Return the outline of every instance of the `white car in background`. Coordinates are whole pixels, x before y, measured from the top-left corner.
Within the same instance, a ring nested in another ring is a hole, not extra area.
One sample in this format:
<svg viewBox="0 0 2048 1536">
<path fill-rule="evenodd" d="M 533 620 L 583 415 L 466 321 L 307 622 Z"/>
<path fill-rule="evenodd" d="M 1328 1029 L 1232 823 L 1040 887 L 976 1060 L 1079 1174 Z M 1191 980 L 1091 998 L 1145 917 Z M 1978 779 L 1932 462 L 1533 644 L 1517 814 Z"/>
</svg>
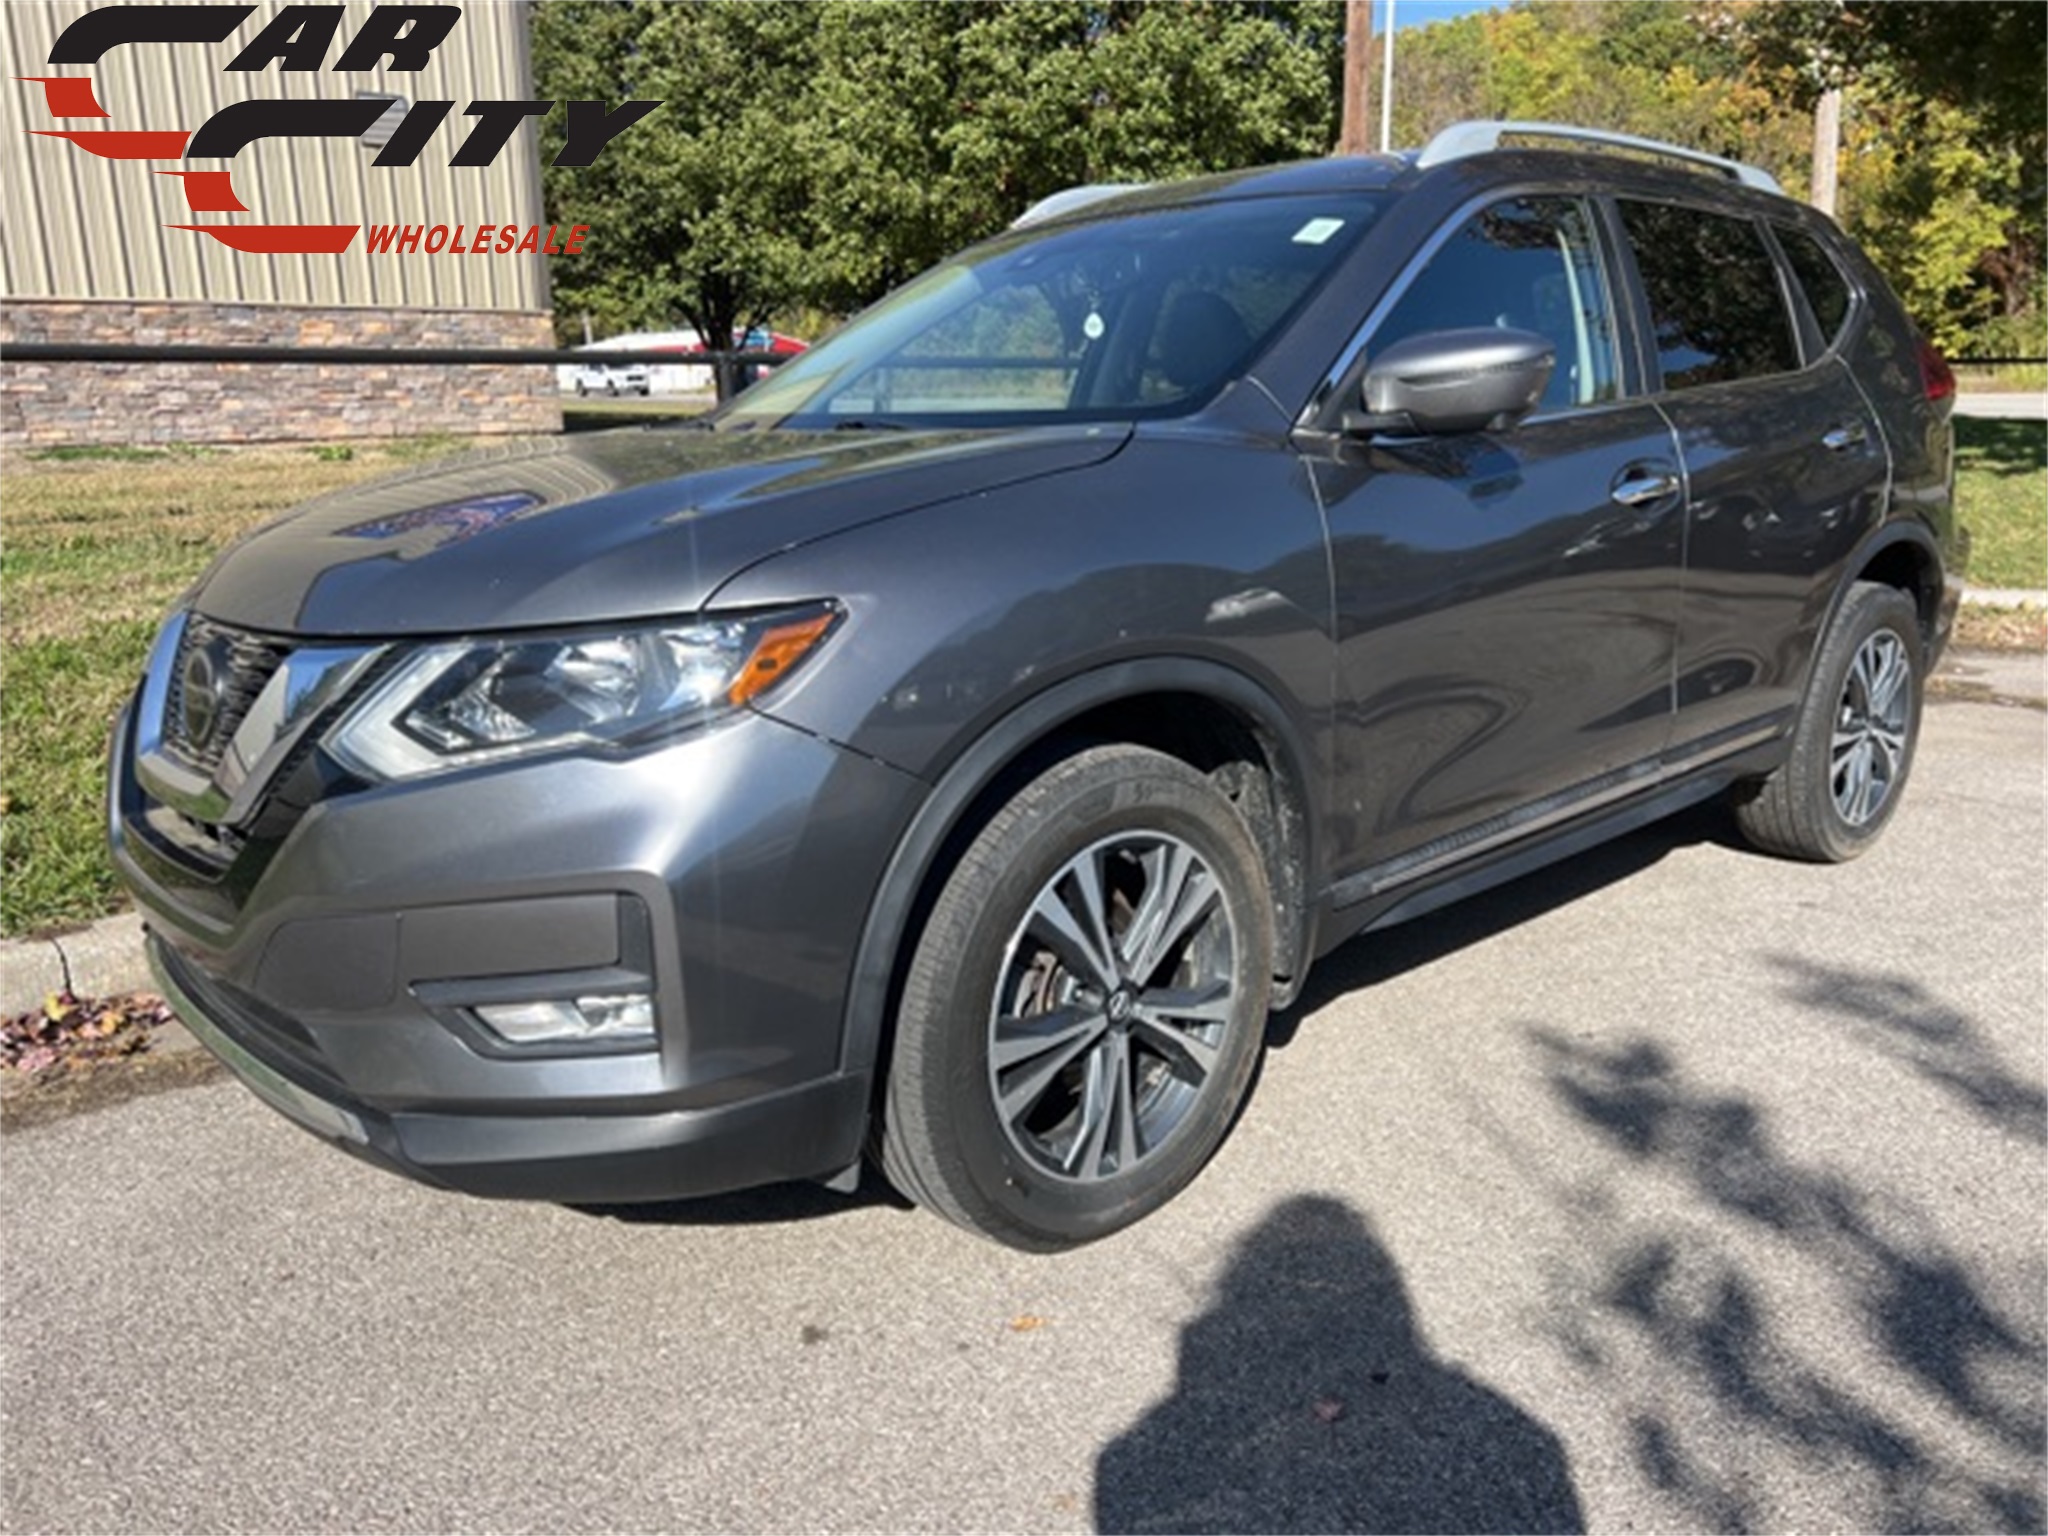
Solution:
<svg viewBox="0 0 2048 1536">
<path fill-rule="evenodd" d="M 704 342 L 694 329 L 624 333 L 576 350 L 590 360 L 558 366 L 558 386 L 564 393 L 621 395 L 630 393 L 709 394 L 714 388 L 713 369 L 706 363 L 682 360 L 703 354 Z M 794 356 L 807 348 L 806 341 L 759 326 L 733 338 L 733 349 L 773 353 L 779 357 Z M 601 359 L 605 351 L 674 352 L 680 360 L 670 363 L 605 365 Z"/>
<path fill-rule="evenodd" d="M 649 395 L 652 387 L 650 369 L 643 363 L 608 364 L 596 359 L 559 366 L 558 385 L 565 393 L 572 391 L 581 398 L 595 393 L 615 397 L 625 394 Z"/>
</svg>

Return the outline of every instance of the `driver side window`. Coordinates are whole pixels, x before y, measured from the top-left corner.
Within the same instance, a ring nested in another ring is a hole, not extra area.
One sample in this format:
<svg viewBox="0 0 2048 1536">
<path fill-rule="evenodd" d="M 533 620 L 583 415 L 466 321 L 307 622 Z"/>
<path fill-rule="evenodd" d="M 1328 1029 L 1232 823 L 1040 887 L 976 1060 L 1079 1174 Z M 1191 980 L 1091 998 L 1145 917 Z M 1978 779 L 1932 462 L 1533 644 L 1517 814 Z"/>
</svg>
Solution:
<svg viewBox="0 0 2048 1536">
<path fill-rule="evenodd" d="M 1562 197 L 1521 197 L 1495 204 L 1472 217 L 1432 255 L 1374 332 L 1370 351 L 1431 331 L 1488 327 L 1521 329 L 1547 337 L 1556 347 L 1556 364 L 1537 410 L 1550 412 L 1616 399 L 1620 395 L 1614 310 L 1589 212 L 1582 200 Z"/>
</svg>

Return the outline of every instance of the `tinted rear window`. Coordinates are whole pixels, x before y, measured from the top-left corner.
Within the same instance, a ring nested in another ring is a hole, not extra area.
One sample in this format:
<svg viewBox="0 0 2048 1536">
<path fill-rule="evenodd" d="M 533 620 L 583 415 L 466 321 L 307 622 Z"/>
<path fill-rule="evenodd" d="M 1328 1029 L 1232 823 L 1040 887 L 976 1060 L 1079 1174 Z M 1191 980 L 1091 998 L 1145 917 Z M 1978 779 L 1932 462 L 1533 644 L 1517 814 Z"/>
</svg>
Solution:
<svg viewBox="0 0 2048 1536">
<path fill-rule="evenodd" d="M 1827 344 L 1832 345 L 1839 335 L 1852 307 L 1852 290 L 1835 261 L 1814 237 L 1804 230 L 1775 225 L 1778 241 L 1795 273 Z"/>
<path fill-rule="evenodd" d="M 1666 390 L 1679 390 L 1790 371 L 1800 366 L 1795 337 L 1774 261 L 1756 225 L 1749 220 L 1686 207 L 1623 201 L 1619 205 L 1643 279 Z"/>
</svg>

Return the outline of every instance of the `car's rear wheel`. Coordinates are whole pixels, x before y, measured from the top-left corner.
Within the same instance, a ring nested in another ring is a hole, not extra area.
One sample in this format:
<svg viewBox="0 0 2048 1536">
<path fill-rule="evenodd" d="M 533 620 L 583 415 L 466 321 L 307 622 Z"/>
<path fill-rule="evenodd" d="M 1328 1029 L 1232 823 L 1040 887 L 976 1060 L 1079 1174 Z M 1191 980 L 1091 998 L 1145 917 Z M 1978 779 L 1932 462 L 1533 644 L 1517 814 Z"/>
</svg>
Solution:
<svg viewBox="0 0 2048 1536">
<path fill-rule="evenodd" d="M 882 1160 L 890 1180 L 909 1197 L 965 1227 L 1021 1249 L 1054 1250 L 1103 1237 L 1155 1211 L 1190 1181 L 1222 1141 L 1241 1102 L 1258 1052 L 1271 989 L 1271 904 L 1262 860 L 1232 803 L 1201 774 L 1170 756 L 1128 745 L 1088 749 L 1044 772 L 1001 809 L 959 859 L 933 907 L 905 978 L 884 1114 Z"/>
<path fill-rule="evenodd" d="M 1896 810 L 1912 764 L 1922 706 L 1924 650 L 1914 601 L 1894 587 L 1860 582 L 1851 588 L 1816 659 L 1812 682 L 1797 721 L 1790 756 L 1771 776 L 1738 792 L 1735 811 L 1745 836 L 1758 847 L 1787 856 L 1823 862 L 1842 862 L 1860 855 L 1875 841 Z"/>
</svg>

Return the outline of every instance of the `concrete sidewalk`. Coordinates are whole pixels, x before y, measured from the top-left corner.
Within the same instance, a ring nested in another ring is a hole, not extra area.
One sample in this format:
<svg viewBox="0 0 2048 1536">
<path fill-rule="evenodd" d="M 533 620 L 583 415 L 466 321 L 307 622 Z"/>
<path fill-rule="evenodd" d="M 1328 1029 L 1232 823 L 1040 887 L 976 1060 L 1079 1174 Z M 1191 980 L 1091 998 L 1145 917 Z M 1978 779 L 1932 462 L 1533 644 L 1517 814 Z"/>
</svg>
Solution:
<svg viewBox="0 0 2048 1536">
<path fill-rule="evenodd" d="M 2030 420 L 2048 419 L 2048 391 L 1964 391 L 1957 394 L 1955 409 L 1957 415 L 1987 419 Z"/>
<path fill-rule="evenodd" d="M 155 990 L 143 956 L 141 919 L 132 912 L 109 917 L 77 931 L 43 940 L 0 940 L 0 1018 L 39 1008 L 49 994 L 67 989 L 81 997 L 103 997 L 125 992 Z M 1931 695 L 2041 707 L 2048 702 L 2048 658 L 2038 653 L 1951 650 L 1934 678 Z M 1973 594 L 1972 601 L 2012 596 L 2012 607 L 2023 603 L 2048 606 L 2048 593 Z"/>
</svg>

